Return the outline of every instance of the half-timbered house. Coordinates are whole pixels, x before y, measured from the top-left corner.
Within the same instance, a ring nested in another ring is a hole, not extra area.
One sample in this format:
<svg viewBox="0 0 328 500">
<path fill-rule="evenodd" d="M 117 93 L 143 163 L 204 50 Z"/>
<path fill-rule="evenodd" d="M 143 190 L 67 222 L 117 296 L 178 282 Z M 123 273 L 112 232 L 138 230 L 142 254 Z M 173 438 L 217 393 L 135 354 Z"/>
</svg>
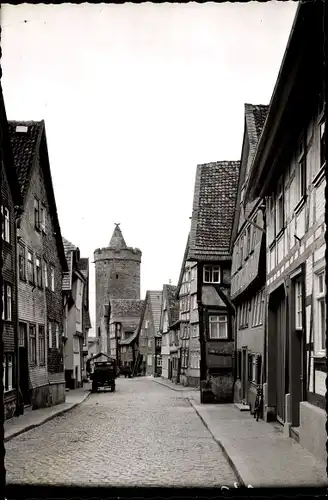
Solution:
<svg viewBox="0 0 328 500">
<path fill-rule="evenodd" d="M 168 379 L 172 379 L 172 369 L 177 369 L 177 365 L 172 366 L 172 362 L 170 348 L 170 332 L 172 332 L 171 326 L 176 323 L 178 317 L 177 308 L 176 291 L 177 287 L 169 284 L 163 285 L 160 330 L 162 337 L 161 351 L 162 365 L 162 377 Z M 176 335 L 176 331 L 174 328 L 174 335 Z M 176 359 L 177 355 L 173 358 Z M 178 361 L 174 362 L 178 364 Z"/>
<path fill-rule="evenodd" d="M 2 339 L 4 351 L 3 367 L 4 403 L 4 419 L 10 418 L 16 414 L 22 413 L 24 403 L 28 402 L 29 397 L 28 376 L 28 369 L 25 339 L 20 342 L 18 337 L 17 262 L 16 226 L 22 203 L 22 199 L 17 175 L 15 170 L 8 129 L 8 124 L 2 90 L 0 85 L 0 134 L 2 159 L 1 168 L 1 242 L 2 274 L 1 278 L 2 298 Z"/>
<path fill-rule="evenodd" d="M 236 366 L 236 382 L 234 388 L 234 398 L 237 403 L 242 403 L 254 409 L 258 387 L 262 384 L 262 369 L 265 352 L 265 289 L 266 269 L 264 213 L 262 199 L 257 199 L 244 205 L 245 188 L 258 141 L 267 115 L 268 106 L 245 104 L 244 136 L 243 140 L 235 217 L 231 241 L 232 245 L 231 297 L 236 309 L 235 326 Z"/>
<path fill-rule="evenodd" d="M 142 312 L 141 315 L 138 336 L 138 340 L 139 352 L 142 357 L 140 360 L 140 370 L 143 375 L 153 375 L 155 368 L 155 333 L 159 331 L 160 321 L 161 304 L 162 296 L 162 291 L 147 291 Z"/>
<path fill-rule="evenodd" d="M 272 97 L 265 125 L 261 135 L 249 179 L 245 200 L 253 200 L 260 196 L 266 198 L 267 309 L 267 348 L 268 352 L 264 396 L 266 418 L 276 419 L 284 425 L 284 430 L 297 439 L 306 448 L 321 459 L 326 461 L 326 414 L 325 410 L 326 376 L 326 338 L 325 233 L 325 205 L 324 192 L 326 183 L 325 172 L 326 153 L 325 138 L 325 99 L 323 91 L 324 71 L 323 2 L 306 2 L 299 6 Z"/>
<path fill-rule="evenodd" d="M 236 202 L 237 187 L 239 174 L 239 161 L 220 161 L 206 164 L 198 165 L 196 173 L 192 218 L 188 252 L 186 261 L 197 263 L 197 298 L 199 322 L 199 331 L 201 352 L 200 369 L 201 401 L 205 402 L 204 396 L 208 395 L 208 400 L 215 400 L 220 402 L 233 400 L 233 383 L 234 379 L 232 361 L 234 349 L 233 336 L 233 323 L 234 309 L 230 299 L 230 281 L 231 265 L 230 242 Z"/>
</svg>

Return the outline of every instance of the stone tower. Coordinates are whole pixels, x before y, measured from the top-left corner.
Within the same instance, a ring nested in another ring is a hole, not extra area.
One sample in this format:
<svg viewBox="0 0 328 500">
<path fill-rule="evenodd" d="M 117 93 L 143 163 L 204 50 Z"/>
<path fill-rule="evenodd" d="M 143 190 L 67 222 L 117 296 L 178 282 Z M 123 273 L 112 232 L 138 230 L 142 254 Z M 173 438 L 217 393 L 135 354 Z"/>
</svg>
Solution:
<svg viewBox="0 0 328 500">
<path fill-rule="evenodd" d="M 105 304 L 108 305 L 110 299 L 133 299 L 140 300 L 140 268 L 142 252 L 138 249 L 127 246 L 118 223 L 116 225 L 108 247 L 95 250 L 94 255 L 96 278 L 96 335 L 98 335 Z"/>
</svg>

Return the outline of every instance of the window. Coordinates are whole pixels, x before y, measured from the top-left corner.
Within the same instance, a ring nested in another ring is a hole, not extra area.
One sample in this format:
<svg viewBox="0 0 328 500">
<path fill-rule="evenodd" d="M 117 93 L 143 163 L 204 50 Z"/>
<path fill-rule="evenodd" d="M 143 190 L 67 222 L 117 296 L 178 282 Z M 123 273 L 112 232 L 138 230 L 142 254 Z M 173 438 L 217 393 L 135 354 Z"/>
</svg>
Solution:
<svg viewBox="0 0 328 500">
<path fill-rule="evenodd" d="M 257 233 L 258 229 L 254 226 L 252 228 L 251 248 L 251 250 L 254 250 L 256 243 L 257 237 Z M 258 217 L 257 215 L 254 221 L 257 225 L 258 223 Z"/>
<path fill-rule="evenodd" d="M 204 268 L 204 283 L 219 283 L 220 281 L 220 267 L 218 266 L 209 266 L 205 265 Z"/>
<path fill-rule="evenodd" d="M 26 261 L 25 246 L 21 244 L 19 244 L 19 275 L 21 280 L 26 280 Z"/>
<path fill-rule="evenodd" d="M 326 161 L 325 150 L 325 121 L 323 121 L 320 125 L 320 168 L 321 168 L 325 165 Z"/>
<path fill-rule="evenodd" d="M 198 338 L 198 325 L 192 325 L 192 337 L 194 338 Z"/>
<path fill-rule="evenodd" d="M 240 307 L 239 312 L 239 328 L 244 328 L 248 326 L 249 308 L 249 304 L 248 302 L 244 302 Z"/>
<path fill-rule="evenodd" d="M 317 336 L 315 348 L 315 352 L 318 353 L 325 352 L 326 332 L 326 315 L 325 294 L 326 296 L 325 287 L 325 272 L 323 271 L 315 275 L 316 283 L 316 308 L 315 315 L 317 324 L 315 330 L 317 332 Z"/>
<path fill-rule="evenodd" d="M 148 339 L 148 348 L 151 348 L 152 346 L 152 340 L 150 339 Z"/>
<path fill-rule="evenodd" d="M 185 369 L 188 368 L 188 349 L 184 349 L 181 354 L 181 367 Z"/>
<path fill-rule="evenodd" d="M 13 359 L 14 355 L 11 353 L 6 353 L 4 354 L 3 367 L 3 382 L 4 390 L 5 392 L 9 391 L 13 389 L 13 376 L 14 372 L 13 365 Z"/>
<path fill-rule="evenodd" d="M 276 205 L 275 222 L 276 234 L 277 236 L 282 229 L 283 229 L 284 225 L 284 199 L 283 186 L 281 181 L 280 184 L 277 194 L 276 199 Z"/>
<path fill-rule="evenodd" d="M 19 334 L 18 343 L 19 347 L 25 347 L 26 343 L 26 341 L 27 325 L 24 323 L 19 323 Z"/>
<path fill-rule="evenodd" d="M 44 284 L 47 289 L 49 285 L 48 282 L 48 271 L 47 262 L 44 261 Z"/>
<path fill-rule="evenodd" d="M 11 321 L 12 319 L 12 286 L 4 282 L 2 288 L 2 319 L 6 321 Z"/>
<path fill-rule="evenodd" d="M 219 316 L 210 316 L 209 319 L 209 335 L 210 339 L 227 339 L 228 337 L 228 330 L 227 315 L 221 315 Z"/>
<path fill-rule="evenodd" d="M 40 228 L 40 215 L 39 202 L 37 198 L 35 198 L 34 201 L 34 222 L 35 228 L 39 230 Z"/>
<path fill-rule="evenodd" d="M 41 365 L 45 365 L 45 329 L 43 325 L 39 325 L 38 328 L 39 351 L 39 364 Z"/>
<path fill-rule="evenodd" d="M 32 284 L 34 284 L 34 260 L 32 252 L 28 251 L 28 281 Z"/>
<path fill-rule="evenodd" d="M 157 358 L 157 365 L 158 367 L 162 367 L 162 356 L 159 355 Z"/>
<path fill-rule="evenodd" d="M 1 206 L 2 221 L 2 239 L 7 242 L 10 243 L 10 213 L 8 208 L 3 206 Z"/>
<path fill-rule="evenodd" d="M 299 148 L 299 153 L 297 166 L 296 177 L 296 188 L 297 202 L 302 199 L 302 198 L 306 193 L 306 166 L 305 143 L 305 137 L 303 136 L 300 141 Z"/>
<path fill-rule="evenodd" d="M 59 326 L 56 322 L 55 328 L 56 340 L 56 348 L 59 349 Z"/>
<path fill-rule="evenodd" d="M 253 304 L 252 326 L 253 327 L 260 326 L 263 322 L 264 312 L 265 302 L 265 298 L 264 289 L 256 294 Z"/>
<path fill-rule="evenodd" d="M 29 349 L 30 363 L 35 365 L 37 361 L 37 357 L 36 350 L 37 352 L 36 345 L 36 326 L 31 324 L 29 326 Z"/>
<path fill-rule="evenodd" d="M 195 310 L 197 309 L 197 294 L 193 294 L 191 297 L 192 305 L 192 309 Z"/>
<path fill-rule="evenodd" d="M 55 268 L 51 267 L 51 290 L 54 291 L 55 291 L 55 276 L 54 269 Z"/>
<path fill-rule="evenodd" d="M 295 325 L 296 329 L 302 329 L 302 283 L 300 279 L 295 282 Z"/>
<path fill-rule="evenodd" d="M 145 323 L 144 328 L 147 329 L 149 328 L 149 320 L 146 320 Z"/>
<path fill-rule="evenodd" d="M 45 208 L 42 204 L 40 210 L 40 226 L 43 232 L 45 232 L 46 226 L 46 213 Z"/>
<path fill-rule="evenodd" d="M 38 257 L 36 257 L 36 276 L 37 286 L 41 288 L 42 288 L 42 274 L 41 259 Z"/>
<path fill-rule="evenodd" d="M 162 343 L 162 339 L 160 338 L 156 338 L 156 347 L 161 347 Z"/>
<path fill-rule="evenodd" d="M 191 279 L 192 281 L 195 280 L 196 276 L 196 271 L 197 267 L 195 266 L 191 268 Z"/>
<path fill-rule="evenodd" d="M 151 355 L 147 355 L 147 364 L 148 366 L 152 366 L 152 355 L 150 354 Z"/>
<path fill-rule="evenodd" d="M 245 257 L 247 257 L 251 250 L 251 228 L 249 225 L 246 230 L 245 247 L 246 245 L 245 252 Z"/>
<path fill-rule="evenodd" d="M 48 347 L 51 348 L 52 348 L 52 324 L 50 321 L 48 324 Z"/>
</svg>

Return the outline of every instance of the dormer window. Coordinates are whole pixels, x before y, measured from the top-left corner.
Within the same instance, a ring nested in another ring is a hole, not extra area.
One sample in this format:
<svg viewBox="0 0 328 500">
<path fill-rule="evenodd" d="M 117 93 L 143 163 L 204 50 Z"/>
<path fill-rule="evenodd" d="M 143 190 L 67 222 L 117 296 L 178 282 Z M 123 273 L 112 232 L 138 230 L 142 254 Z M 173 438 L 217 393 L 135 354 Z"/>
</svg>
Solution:
<svg viewBox="0 0 328 500">
<path fill-rule="evenodd" d="M 204 270 L 203 279 L 204 283 L 219 283 L 221 280 L 220 271 L 220 267 L 218 266 L 210 266 L 206 265 L 204 266 Z"/>
</svg>

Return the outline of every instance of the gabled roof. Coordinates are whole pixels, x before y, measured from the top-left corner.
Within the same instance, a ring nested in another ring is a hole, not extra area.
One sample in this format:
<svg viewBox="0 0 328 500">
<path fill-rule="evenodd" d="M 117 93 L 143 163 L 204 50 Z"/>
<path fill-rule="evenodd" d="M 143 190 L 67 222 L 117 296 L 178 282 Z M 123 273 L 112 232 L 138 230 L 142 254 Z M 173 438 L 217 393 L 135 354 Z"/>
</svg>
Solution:
<svg viewBox="0 0 328 500">
<path fill-rule="evenodd" d="M 163 295 L 161 311 L 161 316 L 163 313 L 163 307 L 166 300 L 167 305 L 168 319 L 169 327 L 179 319 L 179 303 L 176 297 L 177 290 L 177 286 L 167 284 L 163 284 Z"/>
<path fill-rule="evenodd" d="M 235 239 L 238 233 L 239 222 L 240 218 L 240 204 L 242 187 L 246 178 L 246 171 L 248 167 L 250 168 L 256 153 L 257 145 L 267 116 L 269 105 L 256 105 L 245 103 L 244 108 L 244 133 L 243 142 L 240 165 L 240 175 L 239 175 L 235 214 L 231 238 L 231 244 L 233 245 Z M 249 149 L 245 148 L 247 141 L 249 144 Z M 248 156 L 246 157 L 245 151 L 248 151 Z M 244 214 L 248 217 L 248 212 Z"/>
<path fill-rule="evenodd" d="M 270 102 L 267 118 L 260 137 L 244 199 L 251 201 L 258 197 L 265 196 L 271 189 L 270 184 L 275 177 L 276 170 L 283 166 L 277 159 L 277 153 L 282 154 L 284 147 L 282 143 L 286 137 L 286 129 L 290 138 L 297 131 L 295 126 L 300 119 L 302 110 L 308 111 L 304 103 L 304 92 L 310 92 L 310 96 L 314 97 L 323 79 L 324 55 L 324 34 L 322 21 L 326 2 L 300 2 L 298 6 L 278 75 Z M 317 90 L 313 87 L 318 84 Z M 303 33 L 307 33 L 306 38 Z"/>
<path fill-rule="evenodd" d="M 187 260 L 189 249 L 190 234 L 189 232 L 185 249 L 179 277 L 176 294 L 176 299 L 178 299 L 179 293 L 181 288 L 182 282 L 183 277 Z"/>
<path fill-rule="evenodd" d="M 131 336 L 122 341 L 118 341 L 119 345 L 128 345 L 132 343 L 137 337 L 139 332 L 138 327 Z"/>
<path fill-rule="evenodd" d="M 65 256 L 57 210 L 53 186 L 47 146 L 46 134 L 44 120 L 39 122 L 27 121 L 8 121 L 10 138 L 14 159 L 14 163 L 23 200 L 23 205 L 25 206 L 30 181 L 38 154 L 40 158 L 40 166 L 43 171 L 43 176 L 49 204 L 50 213 L 52 217 L 60 261 L 64 272 L 68 270 Z"/>
<path fill-rule="evenodd" d="M 151 308 L 155 332 L 159 331 L 160 323 L 161 308 L 162 300 L 162 291 L 148 291 L 149 297 L 150 308 Z"/>
<path fill-rule="evenodd" d="M 73 252 L 78 248 L 70 242 L 65 238 L 64 237 L 62 238 L 64 249 L 65 255 L 68 267 L 68 272 L 63 273 L 62 290 L 66 291 L 71 290 L 72 286 L 72 282 L 73 262 Z"/>
<path fill-rule="evenodd" d="M 127 247 L 126 243 L 122 234 L 119 224 L 115 224 L 115 228 L 110 241 L 109 243 L 109 247 L 119 249 L 126 249 Z"/>
<path fill-rule="evenodd" d="M 144 300 L 130 299 L 110 299 L 110 317 L 132 317 L 139 316 L 142 310 L 144 304 Z"/>
<path fill-rule="evenodd" d="M 221 161 L 198 165 L 197 168 L 194 193 L 193 209 L 189 245 L 189 250 L 187 260 L 205 261 L 222 260 L 220 259 L 230 258 L 230 239 L 234 216 L 236 200 L 240 161 Z"/>
<path fill-rule="evenodd" d="M 7 180 L 11 193 L 14 205 L 14 206 L 22 208 L 23 200 L 21 194 L 20 187 L 17 174 L 14 163 L 14 158 L 11 145 L 9 132 L 8 123 L 2 89 L 1 84 L 0 85 L 0 120 L 2 136 L 2 148 L 3 162 Z"/>
</svg>

